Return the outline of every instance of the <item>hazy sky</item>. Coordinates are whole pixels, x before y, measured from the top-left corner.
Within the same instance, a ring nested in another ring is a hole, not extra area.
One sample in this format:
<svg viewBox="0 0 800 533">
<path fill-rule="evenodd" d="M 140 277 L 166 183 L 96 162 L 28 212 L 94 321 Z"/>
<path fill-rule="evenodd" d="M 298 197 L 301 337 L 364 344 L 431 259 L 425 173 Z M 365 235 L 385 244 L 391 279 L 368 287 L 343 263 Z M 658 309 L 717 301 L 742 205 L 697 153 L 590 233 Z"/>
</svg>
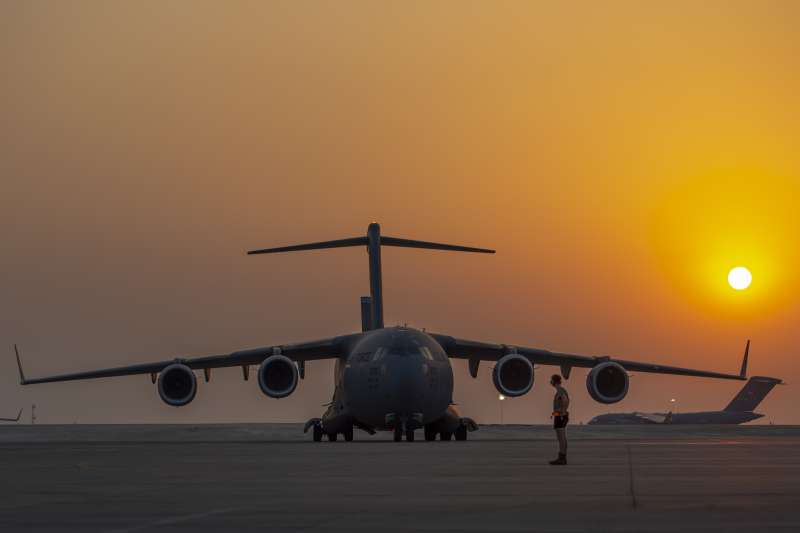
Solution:
<svg viewBox="0 0 800 533">
<path fill-rule="evenodd" d="M 41 422 L 214 421 L 294 421 L 320 415 L 332 392 L 332 363 L 314 361 L 298 391 L 286 400 L 269 400 L 236 369 L 218 370 L 189 406 L 177 409 L 162 404 L 148 376 L 20 388 L 10 346 L 20 343 L 29 375 L 81 370 L 316 338 L 359 330 L 358 296 L 368 293 L 366 253 L 356 249 L 246 258 L 248 248 L 359 235 L 376 219 L 385 234 L 497 248 L 495 257 L 388 248 L 383 255 L 386 324 L 402 323 L 475 339 L 735 372 L 747 337 L 752 339 L 751 372 L 787 379 L 759 408 L 777 423 L 799 423 L 800 222 L 799 81 L 798 2 L 389 2 L 9 1 L 0 2 L 0 302 L 0 417 L 36 402 Z M 673 397 L 679 410 L 722 409 L 740 383 L 635 374 L 627 400 L 609 408 L 591 401 L 585 389 L 585 371 L 576 370 L 569 383 L 576 421 L 610 410 L 665 410 Z M 455 361 L 456 399 L 464 414 L 486 422 L 498 420 L 499 404 L 485 363 L 478 381 L 469 378 L 464 361 Z M 532 394 L 504 403 L 505 421 L 545 423 L 549 413 L 551 367 L 540 367 Z M 752 289 L 738 294 L 726 285 L 726 271 L 740 263 L 754 271 Z"/>
</svg>

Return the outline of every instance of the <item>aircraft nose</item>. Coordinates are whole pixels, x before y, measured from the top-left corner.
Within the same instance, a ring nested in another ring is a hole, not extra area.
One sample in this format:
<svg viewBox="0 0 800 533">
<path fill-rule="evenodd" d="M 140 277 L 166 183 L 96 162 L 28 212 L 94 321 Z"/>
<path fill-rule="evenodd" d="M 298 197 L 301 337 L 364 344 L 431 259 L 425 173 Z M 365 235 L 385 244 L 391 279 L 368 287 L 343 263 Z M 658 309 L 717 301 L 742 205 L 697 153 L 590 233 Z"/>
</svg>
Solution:
<svg viewBox="0 0 800 533">
<path fill-rule="evenodd" d="M 429 368 L 424 360 L 413 356 L 398 356 L 392 363 L 390 371 L 391 381 L 392 411 L 407 415 L 422 412 L 426 397 Z"/>
</svg>

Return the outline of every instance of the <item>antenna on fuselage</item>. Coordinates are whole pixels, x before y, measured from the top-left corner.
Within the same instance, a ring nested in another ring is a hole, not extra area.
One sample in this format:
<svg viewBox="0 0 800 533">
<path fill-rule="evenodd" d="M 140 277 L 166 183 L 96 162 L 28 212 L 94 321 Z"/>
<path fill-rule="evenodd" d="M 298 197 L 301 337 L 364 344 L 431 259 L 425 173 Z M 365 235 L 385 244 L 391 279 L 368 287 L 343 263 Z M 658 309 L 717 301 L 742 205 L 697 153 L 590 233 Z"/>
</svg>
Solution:
<svg viewBox="0 0 800 533">
<path fill-rule="evenodd" d="M 381 247 L 388 246 L 481 253 L 495 253 L 495 250 L 414 240 L 385 236 L 381 236 L 379 223 L 371 223 L 368 227 L 366 236 L 327 241 L 247 251 L 248 255 L 264 254 L 334 248 L 360 246 L 365 245 L 369 256 L 369 267 L 370 287 L 369 330 L 384 328 L 382 290 Z M 364 301 L 362 298 L 362 330 L 365 324 L 363 308 Z"/>
</svg>

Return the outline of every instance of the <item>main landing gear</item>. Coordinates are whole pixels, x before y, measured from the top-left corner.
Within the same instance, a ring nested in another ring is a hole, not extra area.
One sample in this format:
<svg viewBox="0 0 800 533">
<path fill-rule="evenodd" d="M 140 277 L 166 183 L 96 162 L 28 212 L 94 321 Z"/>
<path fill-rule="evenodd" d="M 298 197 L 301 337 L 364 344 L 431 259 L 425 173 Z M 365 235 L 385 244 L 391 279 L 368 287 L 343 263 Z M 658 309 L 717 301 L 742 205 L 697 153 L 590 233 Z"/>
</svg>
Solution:
<svg viewBox="0 0 800 533">
<path fill-rule="evenodd" d="M 337 442 L 339 433 L 341 433 L 345 441 L 350 442 L 354 440 L 354 426 L 350 425 L 345 427 L 341 432 L 328 432 L 323 428 L 321 419 L 310 419 L 304 428 L 304 432 L 308 432 L 309 429 L 312 429 L 312 437 L 314 442 L 321 442 L 326 435 L 329 442 Z"/>
<path fill-rule="evenodd" d="M 336 442 L 340 434 L 346 442 L 354 441 L 354 428 L 357 427 L 371 434 L 375 433 L 374 429 L 360 424 L 356 420 L 355 425 L 336 423 L 327 427 L 338 429 L 334 432 L 326 431 L 321 419 L 317 418 L 307 421 L 304 432 L 312 431 L 313 442 L 322 442 L 326 437 L 329 442 Z M 425 441 L 434 441 L 438 438 L 442 441 L 467 441 L 468 431 L 477 429 L 477 425 L 469 419 L 462 418 L 461 423 L 453 429 L 453 425 L 446 425 L 439 423 L 434 423 L 422 426 Z M 393 440 L 400 443 L 405 436 L 406 442 L 415 442 L 415 430 L 420 428 L 419 423 L 415 424 L 415 428 L 408 427 L 413 424 L 397 423 L 393 428 Z"/>
<path fill-rule="evenodd" d="M 426 441 L 435 441 L 438 436 L 441 441 L 451 441 L 454 437 L 456 441 L 466 441 L 469 427 L 465 424 L 462 424 L 452 431 L 441 430 L 434 425 L 427 425 L 424 429 L 424 436 Z"/>
</svg>

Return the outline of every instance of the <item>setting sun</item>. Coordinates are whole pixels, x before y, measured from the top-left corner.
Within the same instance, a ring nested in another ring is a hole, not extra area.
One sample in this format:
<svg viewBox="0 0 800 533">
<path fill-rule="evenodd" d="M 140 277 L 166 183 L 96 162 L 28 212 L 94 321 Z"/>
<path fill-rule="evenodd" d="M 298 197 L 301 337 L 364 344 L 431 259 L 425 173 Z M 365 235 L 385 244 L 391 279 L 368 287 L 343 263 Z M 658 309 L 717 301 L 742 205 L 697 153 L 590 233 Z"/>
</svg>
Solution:
<svg viewBox="0 0 800 533">
<path fill-rule="evenodd" d="M 728 275 L 728 281 L 731 287 L 736 290 L 742 290 L 747 289 L 750 285 L 752 280 L 752 276 L 750 272 L 747 268 L 739 266 L 732 269 Z"/>
</svg>

